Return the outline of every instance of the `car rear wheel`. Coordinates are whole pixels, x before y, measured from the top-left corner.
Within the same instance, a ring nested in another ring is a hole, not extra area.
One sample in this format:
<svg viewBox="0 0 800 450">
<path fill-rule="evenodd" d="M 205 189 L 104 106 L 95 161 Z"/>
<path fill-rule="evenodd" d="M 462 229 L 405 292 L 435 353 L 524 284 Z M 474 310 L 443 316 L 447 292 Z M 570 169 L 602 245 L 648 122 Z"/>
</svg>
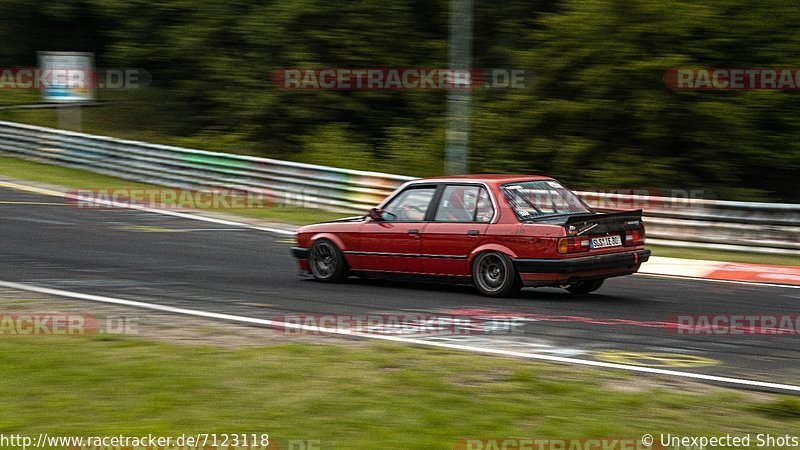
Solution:
<svg viewBox="0 0 800 450">
<path fill-rule="evenodd" d="M 333 242 L 326 239 L 319 239 L 311 246 L 309 254 L 309 264 L 311 272 L 315 279 L 324 282 L 342 282 L 347 276 L 347 266 L 342 254 Z"/>
<path fill-rule="evenodd" d="M 586 294 L 595 291 L 601 287 L 604 281 L 603 279 L 598 280 L 584 281 L 574 283 L 565 288 L 570 292 L 574 294 Z"/>
<path fill-rule="evenodd" d="M 477 289 L 482 295 L 492 297 L 508 297 L 518 292 L 521 287 L 521 281 L 509 257 L 501 253 L 495 252 L 486 252 L 476 256 L 472 266 L 472 273 L 473 283 Z"/>
</svg>

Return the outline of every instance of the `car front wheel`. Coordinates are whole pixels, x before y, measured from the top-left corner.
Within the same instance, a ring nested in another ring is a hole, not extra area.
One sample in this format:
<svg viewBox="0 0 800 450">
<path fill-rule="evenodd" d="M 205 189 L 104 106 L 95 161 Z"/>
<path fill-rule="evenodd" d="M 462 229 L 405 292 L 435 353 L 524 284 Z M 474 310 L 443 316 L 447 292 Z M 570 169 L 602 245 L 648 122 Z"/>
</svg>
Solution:
<svg viewBox="0 0 800 450">
<path fill-rule="evenodd" d="M 518 292 L 521 287 L 521 282 L 510 258 L 502 253 L 494 252 L 486 252 L 478 255 L 473 262 L 472 267 L 472 273 L 473 283 L 477 289 L 482 295 L 492 297 L 508 297 Z"/>
<path fill-rule="evenodd" d="M 311 272 L 315 279 L 324 282 L 342 282 L 347 276 L 347 270 L 346 263 L 342 254 L 333 242 L 326 239 L 320 239 L 311 246 L 309 254 L 309 264 Z"/>
</svg>

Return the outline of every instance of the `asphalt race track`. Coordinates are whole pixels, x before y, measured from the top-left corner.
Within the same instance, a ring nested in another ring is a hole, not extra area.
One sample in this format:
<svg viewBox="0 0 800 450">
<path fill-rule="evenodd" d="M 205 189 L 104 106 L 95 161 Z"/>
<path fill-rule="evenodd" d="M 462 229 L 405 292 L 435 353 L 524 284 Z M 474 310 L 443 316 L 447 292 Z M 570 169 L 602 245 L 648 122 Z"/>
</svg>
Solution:
<svg viewBox="0 0 800 450">
<path fill-rule="evenodd" d="M 679 315 L 710 314 L 796 315 L 800 289 L 638 275 L 608 280 L 597 293 L 575 297 L 560 289 L 526 289 L 519 298 L 497 300 L 481 297 L 470 287 L 382 281 L 354 280 L 342 285 L 325 285 L 298 276 L 296 264 L 289 254 L 291 238 L 273 233 L 127 209 L 88 210 L 67 207 L 63 199 L 0 188 L 0 280 L 205 311 L 268 319 L 288 313 L 311 314 L 351 314 L 406 312 L 429 314 L 476 314 L 485 317 L 517 317 L 513 332 L 485 332 L 459 337 L 426 337 L 538 353 L 796 385 L 800 383 L 800 335 L 712 336 L 680 335 L 663 325 Z"/>
</svg>

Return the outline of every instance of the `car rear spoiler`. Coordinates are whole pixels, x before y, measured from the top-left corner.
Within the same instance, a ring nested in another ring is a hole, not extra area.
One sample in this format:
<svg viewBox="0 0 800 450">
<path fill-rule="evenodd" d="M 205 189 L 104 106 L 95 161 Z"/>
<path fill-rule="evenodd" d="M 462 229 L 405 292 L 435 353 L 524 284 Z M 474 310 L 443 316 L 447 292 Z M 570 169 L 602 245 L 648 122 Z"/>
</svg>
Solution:
<svg viewBox="0 0 800 450">
<path fill-rule="evenodd" d="M 641 220 L 643 211 L 640 209 L 638 210 L 624 211 L 609 213 L 599 213 L 579 214 L 567 216 L 564 224 L 567 225 L 586 222 L 605 222 L 613 220 L 615 221 L 624 220 Z"/>
<path fill-rule="evenodd" d="M 534 219 L 533 222 L 567 226 L 582 223 L 601 223 L 615 221 L 615 222 L 626 221 L 641 221 L 643 211 L 640 209 L 638 210 L 624 211 L 609 213 L 581 213 L 569 215 L 549 217 L 543 217 L 538 219 Z"/>
</svg>

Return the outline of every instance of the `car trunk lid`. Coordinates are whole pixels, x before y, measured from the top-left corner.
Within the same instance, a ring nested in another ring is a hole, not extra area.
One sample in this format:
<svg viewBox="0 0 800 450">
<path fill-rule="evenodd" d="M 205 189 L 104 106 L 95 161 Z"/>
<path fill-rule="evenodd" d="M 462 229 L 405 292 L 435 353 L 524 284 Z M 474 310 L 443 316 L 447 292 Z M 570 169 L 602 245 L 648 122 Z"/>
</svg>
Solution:
<svg viewBox="0 0 800 450">
<path fill-rule="evenodd" d="M 559 249 L 559 253 L 569 253 L 611 249 L 642 245 L 644 241 L 644 229 L 641 210 L 608 213 L 584 213 L 541 218 L 535 222 L 563 226 L 568 237 L 563 249 Z"/>
</svg>

